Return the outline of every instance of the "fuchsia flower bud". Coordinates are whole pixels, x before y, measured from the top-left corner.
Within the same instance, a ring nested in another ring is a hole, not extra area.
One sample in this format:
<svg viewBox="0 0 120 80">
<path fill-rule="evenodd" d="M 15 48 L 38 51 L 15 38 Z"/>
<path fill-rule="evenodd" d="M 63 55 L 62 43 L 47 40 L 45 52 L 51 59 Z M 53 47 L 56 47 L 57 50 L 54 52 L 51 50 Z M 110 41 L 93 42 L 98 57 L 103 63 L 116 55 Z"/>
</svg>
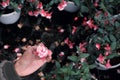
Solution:
<svg viewBox="0 0 120 80">
<path fill-rule="evenodd" d="M 110 60 L 107 60 L 107 62 L 105 66 L 107 67 L 105 68 L 110 68 L 111 67 Z"/>
<path fill-rule="evenodd" d="M 67 6 L 67 2 L 63 0 L 62 1 L 58 6 L 57 8 L 61 11 L 65 9 L 64 8 Z"/>
<path fill-rule="evenodd" d="M 100 46 L 102 46 L 98 43 L 95 44 L 97 45 L 95 45 L 98 50 L 100 50 Z"/>
<path fill-rule="evenodd" d="M 11 46 L 8 45 L 4 45 L 4 49 L 7 49 Z"/>
<path fill-rule="evenodd" d="M 103 64 L 105 59 L 105 58 L 101 53 L 97 59 L 99 62 Z"/>
</svg>

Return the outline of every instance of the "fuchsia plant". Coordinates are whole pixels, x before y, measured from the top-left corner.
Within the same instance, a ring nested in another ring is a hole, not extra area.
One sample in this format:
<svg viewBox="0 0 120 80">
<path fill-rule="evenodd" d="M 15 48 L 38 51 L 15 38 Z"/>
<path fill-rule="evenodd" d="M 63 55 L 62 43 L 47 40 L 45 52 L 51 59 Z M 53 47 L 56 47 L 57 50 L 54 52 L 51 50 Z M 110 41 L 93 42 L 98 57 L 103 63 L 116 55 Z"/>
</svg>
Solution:
<svg viewBox="0 0 120 80">
<path fill-rule="evenodd" d="M 109 69 L 113 66 L 112 61 L 113 58 L 119 57 L 120 49 L 120 23 L 119 4 L 119 0 L 50 0 L 46 3 L 42 0 L 25 0 L 22 9 L 22 15 L 27 16 L 27 18 L 32 17 L 32 19 L 37 18 L 39 22 L 38 23 L 33 25 L 32 28 L 33 29 L 32 33 L 32 37 L 28 38 L 27 39 L 26 43 L 29 44 L 38 43 L 32 38 L 36 38 L 33 36 L 39 36 L 35 39 L 41 41 L 42 41 L 48 46 L 46 46 L 42 43 L 39 44 L 36 50 L 35 55 L 40 56 L 38 57 L 43 58 L 47 57 L 47 54 L 53 53 L 53 60 L 51 61 L 52 67 L 47 66 L 49 67 L 47 68 L 52 68 L 51 71 L 47 71 L 45 74 L 45 78 L 48 80 L 93 80 L 91 79 L 97 80 L 95 74 L 91 74 L 91 69 L 93 69 L 97 66 L 95 62 L 97 61 L 99 63 L 103 65 L 105 69 Z M 74 15 L 71 22 L 60 25 L 56 23 L 52 22 L 53 17 L 57 18 L 54 15 L 60 16 L 59 18 L 58 16 L 58 21 L 61 17 L 67 21 L 71 16 L 68 16 L 68 19 L 66 20 L 66 16 L 69 15 L 70 14 L 74 14 Z M 75 3 L 75 5 L 79 7 L 79 10 L 74 13 L 69 13 L 64 10 L 67 5 L 67 1 L 71 1 Z M 62 15 L 58 14 L 56 14 L 60 12 L 61 14 L 62 12 L 68 14 L 66 15 L 62 14 Z M 10 47 L 6 46 L 5 49 L 6 50 Z M 55 7 L 55 10 L 52 8 Z M 31 25 L 30 23 L 27 24 Z M 17 50 L 16 48 L 15 53 Z M 33 19 L 32 22 L 34 22 Z M 24 17 L 23 20 L 24 22 Z"/>
</svg>

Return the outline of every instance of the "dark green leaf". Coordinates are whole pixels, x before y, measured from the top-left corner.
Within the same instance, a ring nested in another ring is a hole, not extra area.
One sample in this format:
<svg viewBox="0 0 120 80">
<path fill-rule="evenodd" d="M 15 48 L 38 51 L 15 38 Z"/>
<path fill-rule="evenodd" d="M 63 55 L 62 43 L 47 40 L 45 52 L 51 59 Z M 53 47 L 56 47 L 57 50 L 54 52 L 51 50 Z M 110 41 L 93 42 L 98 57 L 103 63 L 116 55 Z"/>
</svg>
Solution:
<svg viewBox="0 0 120 80">
<path fill-rule="evenodd" d="M 78 6 L 80 6 L 80 0 L 74 0 L 74 3 Z"/>
<path fill-rule="evenodd" d="M 118 54 L 117 53 L 113 53 L 109 55 L 108 54 L 107 59 L 111 59 L 118 56 Z"/>
<path fill-rule="evenodd" d="M 61 66 L 59 62 L 57 61 L 55 61 L 55 64 L 57 68 L 60 68 Z"/>
<path fill-rule="evenodd" d="M 75 62 L 78 60 L 77 56 L 68 56 L 68 59 Z"/>
<path fill-rule="evenodd" d="M 81 12 L 89 12 L 89 10 L 86 6 L 82 5 L 81 8 Z"/>
<path fill-rule="evenodd" d="M 112 50 L 115 50 L 116 48 L 116 44 L 117 46 L 116 42 L 112 42 L 110 47 L 111 47 Z"/>
<path fill-rule="evenodd" d="M 92 69 L 96 67 L 96 65 L 94 64 L 92 64 L 88 66 L 90 67 L 88 68 Z"/>
<path fill-rule="evenodd" d="M 86 53 L 82 53 L 81 55 L 80 53 L 80 58 L 86 58 L 90 55 Z"/>
<path fill-rule="evenodd" d="M 114 41 L 112 42 L 116 41 L 116 40 L 115 36 L 111 34 L 112 35 L 109 35 L 111 41 Z"/>
</svg>

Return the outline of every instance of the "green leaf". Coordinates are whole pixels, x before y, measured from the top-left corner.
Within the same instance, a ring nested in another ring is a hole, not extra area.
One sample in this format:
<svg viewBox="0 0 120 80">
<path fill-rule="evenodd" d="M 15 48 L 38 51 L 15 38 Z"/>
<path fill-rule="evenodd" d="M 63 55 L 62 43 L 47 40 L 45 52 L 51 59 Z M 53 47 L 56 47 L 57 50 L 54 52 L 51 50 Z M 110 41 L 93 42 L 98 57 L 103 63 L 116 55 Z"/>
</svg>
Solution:
<svg viewBox="0 0 120 80">
<path fill-rule="evenodd" d="M 89 65 L 89 68 L 92 69 L 96 67 L 96 64 L 93 64 Z"/>
<path fill-rule="evenodd" d="M 64 79 L 65 80 L 69 80 L 70 79 L 69 76 L 65 76 Z"/>
<path fill-rule="evenodd" d="M 89 12 L 89 11 L 88 7 L 87 7 L 83 5 L 81 7 L 81 12 Z"/>
<path fill-rule="evenodd" d="M 65 68 L 61 68 L 60 71 L 62 73 L 67 73 L 68 71 L 68 69 L 64 67 Z"/>
<path fill-rule="evenodd" d="M 112 42 L 110 47 L 111 47 L 112 50 L 115 50 L 116 48 L 116 44 L 117 46 L 116 42 Z"/>
<path fill-rule="evenodd" d="M 109 55 L 108 54 L 107 59 L 111 59 L 118 56 L 118 54 L 117 53 L 113 53 Z"/>
<path fill-rule="evenodd" d="M 90 55 L 86 53 L 82 53 L 81 55 L 80 53 L 80 58 L 86 58 Z"/>
<path fill-rule="evenodd" d="M 99 27 L 98 32 L 103 33 L 104 33 L 104 29 L 100 28 Z"/>
<path fill-rule="evenodd" d="M 59 62 L 57 61 L 55 61 L 55 64 L 57 68 L 60 68 L 61 66 Z"/>
<path fill-rule="evenodd" d="M 116 27 L 120 27 L 120 23 L 116 21 L 115 24 Z"/>
<path fill-rule="evenodd" d="M 115 0 L 109 0 L 109 2 L 113 2 Z"/>
<path fill-rule="evenodd" d="M 79 59 L 78 58 L 77 56 L 68 56 L 68 59 L 75 62 Z"/>
<path fill-rule="evenodd" d="M 116 40 L 115 36 L 111 34 L 112 35 L 109 35 L 111 41 L 114 41 L 112 42 L 116 41 Z"/>
<path fill-rule="evenodd" d="M 80 0 L 74 0 L 74 3 L 78 6 L 80 6 Z"/>
<path fill-rule="evenodd" d="M 102 38 L 108 42 L 110 42 L 110 40 L 107 35 Z"/>
</svg>

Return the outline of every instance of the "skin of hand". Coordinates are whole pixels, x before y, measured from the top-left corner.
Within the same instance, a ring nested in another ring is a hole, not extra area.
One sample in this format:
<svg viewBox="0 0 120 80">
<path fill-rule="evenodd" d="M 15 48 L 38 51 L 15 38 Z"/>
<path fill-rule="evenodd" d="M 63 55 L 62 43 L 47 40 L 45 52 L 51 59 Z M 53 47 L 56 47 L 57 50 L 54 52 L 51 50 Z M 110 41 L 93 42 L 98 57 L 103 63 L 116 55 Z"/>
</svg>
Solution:
<svg viewBox="0 0 120 80">
<path fill-rule="evenodd" d="M 42 57 L 42 59 L 37 56 L 38 55 L 33 54 L 35 51 L 37 47 L 38 46 L 30 46 L 28 47 L 27 47 L 26 51 L 24 53 L 20 58 L 19 56 L 19 60 L 16 61 L 14 66 L 16 71 L 18 75 L 22 77 L 22 76 L 26 76 L 32 74 L 33 73 L 45 64 L 46 62 L 50 62 L 52 58 L 52 54 L 48 54 L 48 56 L 47 57 L 43 59 Z"/>
</svg>

